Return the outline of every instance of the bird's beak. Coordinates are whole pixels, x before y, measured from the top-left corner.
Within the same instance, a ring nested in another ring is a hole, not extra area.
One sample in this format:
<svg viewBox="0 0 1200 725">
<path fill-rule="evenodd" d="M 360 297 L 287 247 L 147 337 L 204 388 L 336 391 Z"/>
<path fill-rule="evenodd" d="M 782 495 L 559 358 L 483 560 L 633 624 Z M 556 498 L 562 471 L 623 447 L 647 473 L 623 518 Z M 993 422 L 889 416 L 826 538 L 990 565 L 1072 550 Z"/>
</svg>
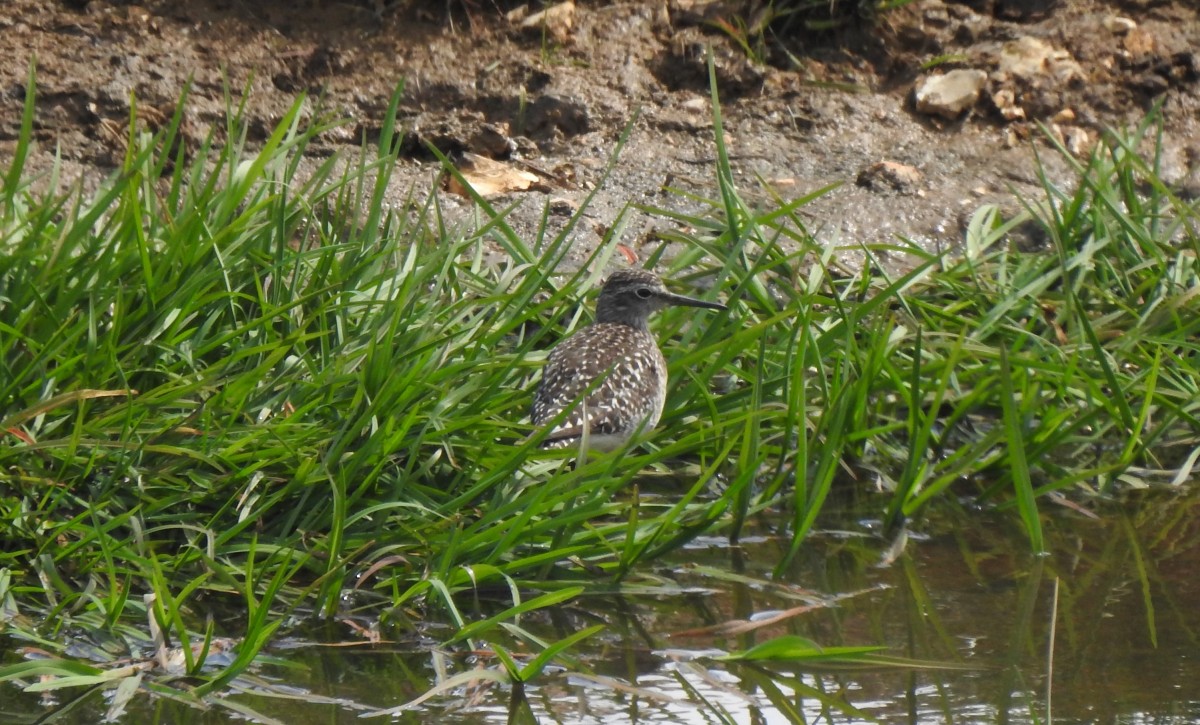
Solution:
<svg viewBox="0 0 1200 725">
<path fill-rule="evenodd" d="M 669 304 L 683 306 L 720 310 L 728 310 L 726 305 L 716 302 L 705 301 L 682 295 L 666 292 L 659 295 L 663 300 Z"/>
</svg>

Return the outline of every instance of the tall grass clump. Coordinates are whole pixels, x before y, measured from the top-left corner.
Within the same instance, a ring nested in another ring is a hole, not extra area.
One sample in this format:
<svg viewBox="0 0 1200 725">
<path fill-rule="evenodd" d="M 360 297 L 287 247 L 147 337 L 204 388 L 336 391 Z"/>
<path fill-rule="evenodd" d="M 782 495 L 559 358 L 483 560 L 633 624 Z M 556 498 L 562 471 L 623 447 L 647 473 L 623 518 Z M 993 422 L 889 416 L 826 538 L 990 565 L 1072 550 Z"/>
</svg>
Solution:
<svg viewBox="0 0 1200 725">
<path fill-rule="evenodd" d="M 584 559 L 607 561 L 610 585 L 638 556 L 619 553 L 643 531 L 614 496 L 639 469 L 612 458 L 574 467 L 539 455 L 526 423 L 527 387 L 567 303 L 597 281 L 615 245 L 604 245 L 590 271 L 558 275 L 568 235 L 525 241 L 481 198 L 488 221 L 478 229 L 447 230 L 434 193 L 413 194 L 399 206 L 384 202 L 400 139 L 389 121 L 376 147 L 351 160 L 331 159 L 302 175 L 299 162 L 325 122 L 302 120 L 303 99 L 296 103 L 259 150 L 247 150 L 241 114 L 190 151 L 179 139 L 181 114 L 158 135 L 145 134 L 132 118 L 123 167 L 94 195 L 59 188 L 57 169 L 33 179 L 23 166 L 32 142 L 34 86 L 31 77 L 21 139 L 0 198 L 0 431 L 3 599 L 22 615 L 9 633 L 62 656 L 80 631 L 109 633 L 135 658 L 177 652 L 182 673 L 205 679 L 199 695 L 217 690 L 247 667 L 278 626 L 292 616 L 369 616 L 402 623 L 413 609 L 455 624 L 456 640 L 474 644 L 500 631 L 518 633 L 522 614 L 580 594 Z M 0 671 L 2 680 L 55 672 L 77 685 L 69 659 Z M 650 522 L 665 537 L 695 525 L 695 516 Z M 207 656 L 232 640 L 237 654 L 218 667 Z M 678 452 L 700 449 L 707 441 L 699 425 Z M 547 659 L 566 645 L 541 646 Z"/>
<path fill-rule="evenodd" d="M 1123 487 L 1187 482 L 1200 455 L 1200 354 L 1200 247 L 1196 208 L 1173 193 L 1159 178 L 1156 155 L 1147 162 L 1141 152 L 1159 147 L 1161 122 L 1154 114 L 1132 131 L 1108 133 L 1084 161 L 1056 148 L 1076 169 L 1074 185 L 1064 189 L 1043 176 L 1043 196 L 1026 200 L 1024 213 L 1004 221 L 993 207 L 980 208 L 968 226 L 962 248 L 935 255 L 914 244 L 823 246 L 815 244 L 795 210 L 807 197 L 758 210 L 746 204 L 733 183 L 716 115 L 719 198 L 698 201 L 709 209 L 693 215 L 649 209 L 704 232 L 677 239 L 693 249 L 736 250 L 724 263 L 743 275 L 734 291 L 765 326 L 754 336 L 754 347 L 702 373 L 740 376 L 741 415 L 721 415 L 725 435 L 739 434 L 737 483 L 755 478 L 732 505 L 734 532 L 744 517 L 785 502 L 791 513 L 791 552 L 776 569 L 786 569 L 838 481 L 870 481 L 887 499 L 879 504 L 888 530 L 896 534 L 925 506 L 951 493 L 1012 509 L 1035 550 L 1042 549 L 1038 496 L 1065 491 L 1108 495 Z M 1022 251 L 1008 241 L 1017 226 L 1032 226 L 1047 240 L 1043 249 Z M 851 270 L 834 261 L 848 252 L 859 254 L 863 264 Z"/>
<path fill-rule="evenodd" d="M 180 142 L 182 111 L 157 135 L 146 134 L 132 117 L 123 165 L 95 194 L 60 187 L 57 168 L 34 178 L 25 167 L 32 141 L 34 84 L 31 76 L 20 141 L 0 192 L 0 593 L 8 636 L 36 645 L 42 658 L 0 668 L 0 677 L 32 688 L 142 686 L 183 697 L 147 672 L 189 676 L 188 698 L 210 698 L 247 670 L 284 624 L 302 618 L 367 618 L 397 632 L 414 618 L 448 623 L 441 645 L 494 653 L 493 677 L 520 684 L 598 630 L 588 626 L 550 643 L 525 626 L 532 613 L 589 595 L 622 591 L 654 561 L 706 532 L 737 536 L 748 519 L 760 516 L 790 543 L 781 573 L 817 522 L 835 486 L 878 485 L 868 504 L 896 530 L 940 497 L 968 495 L 1014 509 L 1019 526 L 1040 549 L 1038 497 L 1061 491 L 1109 492 L 1121 485 L 1184 480 L 1197 456 L 1197 240 L 1194 209 L 1173 196 L 1138 153 L 1154 124 L 1108 138 L 1079 169 L 1074 189 L 1051 185 L 1027 209 L 1051 241 L 1048 251 L 1022 254 L 1004 242 L 1015 221 L 979 213 L 960 252 L 936 256 L 909 244 L 860 247 L 862 268 L 840 268 L 836 249 L 814 243 L 796 210 L 812 196 L 752 209 L 734 185 L 714 91 L 718 195 L 693 214 L 647 209 L 700 232 L 665 234 L 683 253 L 647 260 L 673 276 L 710 285 L 733 309 L 701 317 L 670 310 L 656 324 L 668 348 L 673 383 L 660 429 L 646 446 L 574 462 L 538 450 L 538 435 L 525 424 L 529 384 L 551 344 L 588 316 L 572 303 L 597 283 L 615 249 L 615 233 L 578 272 L 562 272 L 571 232 L 523 240 L 506 221 L 506 212 L 476 197 L 480 224 L 450 226 L 440 213 L 437 190 L 388 201 L 399 145 L 395 96 L 378 142 L 354 159 L 331 158 L 301 173 L 306 147 L 328 124 L 296 102 L 261 148 L 248 149 L 241 113 L 196 146 Z M 75 660 L 83 631 L 146 666 L 119 669 Z M 673 470 L 680 484 L 665 494 L 643 495 L 641 471 Z M 885 251 L 915 260 L 898 272 L 877 261 Z"/>
<path fill-rule="evenodd" d="M 722 524 L 733 495 L 747 496 L 765 459 L 736 426 L 758 417 L 745 390 L 717 395 L 707 380 L 755 348 L 763 331 L 789 317 L 787 309 L 714 316 L 701 326 L 679 314 L 663 315 L 661 330 L 688 353 L 674 358 L 666 435 L 646 450 L 577 462 L 540 452 L 526 422 L 529 383 L 554 340 L 587 319 L 572 303 L 597 283 L 616 247 L 612 238 L 577 272 L 560 272 L 574 221 L 558 236 L 523 240 L 487 201 L 477 197 L 481 224 L 451 229 L 440 213 L 437 193 L 412 192 L 400 205 L 386 201 L 400 143 L 393 125 L 398 93 L 377 143 L 354 159 L 333 158 L 300 172 L 308 143 L 330 123 L 305 117 L 306 99 L 299 99 L 260 148 L 248 149 L 242 112 L 231 109 L 227 125 L 196 144 L 183 140 L 182 111 L 159 134 L 148 134 L 131 116 L 123 165 L 94 194 L 60 184 L 58 167 L 36 177 L 24 167 L 32 146 L 35 86 L 31 75 L 18 149 L 4 178 L 0 212 L 0 472 L 0 598 L 9 614 L 6 635 L 35 645 L 38 658 L 0 669 L 0 678 L 31 689 L 121 687 L 126 700 L 140 687 L 184 697 L 154 675 L 198 681 L 185 695 L 207 702 L 247 669 L 286 621 L 367 617 L 401 632 L 413 616 L 451 624 L 447 647 L 533 650 L 533 660 L 502 670 L 510 682 L 533 677 L 571 645 L 596 633 L 591 626 L 550 643 L 522 628 L 529 613 L 590 593 L 616 591 L 645 563 Z M 697 244 L 696 253 L 664 264 L 677 277 L 714 273 L 716 285 L 764 294 L 736 251 Z M 638 472 L 683 459 L 695 474 L 678 494 L 633 506 L 627 491 Z M 712 496 L 709 483 L 734 470 L 731 495 Z"/>
</svg>

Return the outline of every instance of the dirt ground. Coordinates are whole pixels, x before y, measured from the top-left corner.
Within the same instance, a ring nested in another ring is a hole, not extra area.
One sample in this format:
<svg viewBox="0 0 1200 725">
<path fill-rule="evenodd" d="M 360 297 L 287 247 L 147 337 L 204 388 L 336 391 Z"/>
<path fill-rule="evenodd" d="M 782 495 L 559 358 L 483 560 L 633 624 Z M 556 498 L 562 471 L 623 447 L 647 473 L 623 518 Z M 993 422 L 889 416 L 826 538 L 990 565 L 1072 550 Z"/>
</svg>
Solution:
<svg viewBox="0 0 1200 725">
<path fill-rule="evenodd" d="M 905 236 L 931 247 L 957 242 L 965 219 L 984 202 L 1018 210 L 1014 194 L 1038 194 L 1033 150 L 1049 151 L 1036 123 L 1043 123 L 1077 154 L 1086 154 L 1105 128 L 1134 124 L 1158 101 L 1165 119 L 1162 176 L 1189 199 L 1200 195 L 1200 16 L 1194 0 L 923 0 L 884 16 L 880 23 L 824 32 L 790 33 L 759 64 L 717 27 L 749 19 L 764 2 L 701 0 L 582 1 L 520 27 L 541 4 L 524 10 L 490 0 L 388 4 L 230 0 L 146 0 L 141 4 L 104 0 L 4 0 L 0 7 L 0 165 L 13 155 L 30 59 L 36 58 L 38 83 L 35 168 L 45 168 L 59 148 L 69 175 L 93 187 L 118 163 L 132 96 L 150 127 L 169 119 L 185 83 L 192 82 L 184 129 L 193 145 L 224 123 L 227 92 L 237 101 L 247 88 L 250 139 L 263 139 L 302 91 L 353 122 L 321 136 L 318 154 L 351 149 L 377 132 L 394 86 L 406 84 L 400 122 L 409 135 L 395 199 L 433 184 L 440 169 L 423 145 L 429 141 L 450 154 L 473 153 L 515 169 L 531 185 L 496 202 L 524 201 L 512 219 L 531 236 L 547 203 L 553 224 L 561 224 L 596 185 L 623 129 L 638 115 L 619 163 L 575 232 L 576 255 L 587 255 L 630 203 L 686 209 L 697 205 L 663 190 L 667 185 L 712 197 L 714 152 L 704 53 L 712 45 L 736 176 L 747 197 L 768 204 L 773 193 L 787 200 L 839 181 L 841 187 L 802 210 L 807 228 L 824 242 L 850 246 Z M 957 105 L 921 101 L 915 87 L 953 70 L 977 86 Z M 668 222 L 627 210 L 621 238 L 635 250 L 655 241 Z M 1063 158 L 1043 152 L 1054 181 L 1070 180 Z M 469 219 L 471 202 L 446 192 L 446 209 Z"/>
</svg>

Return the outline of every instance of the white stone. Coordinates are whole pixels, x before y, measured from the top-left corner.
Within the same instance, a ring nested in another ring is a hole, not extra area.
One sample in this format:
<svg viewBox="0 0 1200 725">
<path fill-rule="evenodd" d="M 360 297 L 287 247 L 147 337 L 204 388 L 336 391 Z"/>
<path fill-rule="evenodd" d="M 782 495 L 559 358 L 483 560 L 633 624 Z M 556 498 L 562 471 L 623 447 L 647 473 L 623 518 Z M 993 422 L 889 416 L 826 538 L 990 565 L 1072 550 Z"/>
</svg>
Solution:
<svg viewBox="0 0 1200 725">
<path fill-rule="evenodd" d="M 1137 23 L 1130 18 L 1118 16 L 1109 16 L 1104 19 L 1103 23 L 1106 29 L 1115 34 L 1122 35 L 1127 33 L 1137 28 Z"/>
<path fill-rule="evenodd" d="M 1082 68 L 1068 51 L 1055 48 L 1045 41 L 1029 36 L 1025 36 L 1004 44 L 1000 52 L 998 64 L 1000 72 L 1018 78 L 1029 80 L 1039 77 L 1050 77 L 1061 83 L 1068 83 L 1075 80 L 1083 80 L 1085 76 Z"/>
<path fill-rule="evenodd" d="M 972 107 L 977 101 L 987 79 L 987 74 L 980 70 L 964 70 L 960 69 L 941 75 L 929 76 L 918 83 L 914 92 L 917 110 L 922 113 L 938 115 L 950 119 L 956 118 L 964 111 Z"/>
</svg>

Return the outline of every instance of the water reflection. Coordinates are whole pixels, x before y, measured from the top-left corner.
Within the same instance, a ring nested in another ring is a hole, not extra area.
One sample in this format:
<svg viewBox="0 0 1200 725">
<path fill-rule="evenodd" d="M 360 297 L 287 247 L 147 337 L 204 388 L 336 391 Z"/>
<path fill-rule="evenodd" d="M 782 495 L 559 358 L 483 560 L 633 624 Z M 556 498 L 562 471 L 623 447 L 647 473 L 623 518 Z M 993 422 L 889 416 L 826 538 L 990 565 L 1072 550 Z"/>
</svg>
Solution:
<svg viewBox="0 0 1200 725">
<path fill-rule="evenodd" d="M 1200 490 L 1146 493 L 1139 500 L 1108 505 L 1095 520 L 1067 507 L 1042 506 L 1049 556 L 1031 556 L 1011 514 L 946 507 L 925 519 L 904 554 L 887 566 L 879 566 L 886 545 L 850 512 L 811 540 L 781 581 L 769 576 L 788 544 L 764 522 L 735 549 L 719 538 L 700 539 L 659 566 L 630 579 L 623 594 L 595 595 L 566 607 L 525 617 L 522 627 L 552 641 L 600 622 L 607 628 L 522 691 L 485 683 L 454 689 L 411 710 L 375 722 L 706 723 L 865 722 L 910 723 L 1021 723 L 1048 720 L 1065 723 L 1200 723 Z M 402 645 L 276 649 L 283 662 L 237 681 L 240 692 L 229 699 L 286 723 L 347 722 L 410 701 L 430 689 L 438 672 L 448 675 L 498 664 L 489 652 L 438 652 L 436 636 Z M 949 666 L 945 669 L 911 667 L 801 670 L 775 664 L 714 662 L 712 654 L 744 649 L 779 635 L 801 635 L 826 646 L 884 644 L 891 655 Z M 230 713 L 200 713 L 165 699 L 142 698 L 126 719 L 130 722 L 224 722 Z M 0 711 L 45 712 L 44 702 L 4 689 Z M 754 621 L 783 610 L 795 610 L 755 628 L 711 629 L 736 620 Z M 309 642 L 351 640 L 347 630 L 305 633 Z M 103 713 L 103 693 L 75 713 Z"/>
</svg>

